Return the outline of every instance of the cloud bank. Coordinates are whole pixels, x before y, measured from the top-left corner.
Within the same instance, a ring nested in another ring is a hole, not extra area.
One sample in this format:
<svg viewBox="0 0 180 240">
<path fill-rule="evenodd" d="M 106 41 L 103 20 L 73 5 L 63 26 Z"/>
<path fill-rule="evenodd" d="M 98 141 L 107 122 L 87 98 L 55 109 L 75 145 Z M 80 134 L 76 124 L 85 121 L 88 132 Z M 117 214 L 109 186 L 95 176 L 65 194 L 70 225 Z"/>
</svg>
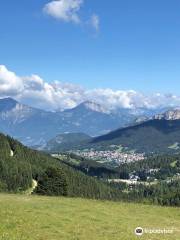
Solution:
<svg viewBox="0 0 180 240">
<path fill-rule="evenodd" d="M 172 94 L 165 94 L 155 93 L 150 95 L 146 95 L 136 91 L 132 90 L 125 91 L 121 90 L 113 90 L 109 88 L 103 89 L 84 89 L 83 87 L 68 83 L 64 83 L 56 81 L 49 83 L 37 75 L 23 76 L 19 76 L 15 73 L 11 71 L 4 65 L 0 65 L 0 98 L 7 97 L 11 97 L 21 102 L 29 105 L 34 107 L 52 111 L 65 109 L 72 108 L 76 106 L 80 103 L 86 101 L 93 101 L 98 103 L 105 107 L 110 109 L 123 108 L 138 108 L 142 107 L 149 108 L 165 107 L 170 106 L 180 106 L 180 97 Z"/>
</svg>

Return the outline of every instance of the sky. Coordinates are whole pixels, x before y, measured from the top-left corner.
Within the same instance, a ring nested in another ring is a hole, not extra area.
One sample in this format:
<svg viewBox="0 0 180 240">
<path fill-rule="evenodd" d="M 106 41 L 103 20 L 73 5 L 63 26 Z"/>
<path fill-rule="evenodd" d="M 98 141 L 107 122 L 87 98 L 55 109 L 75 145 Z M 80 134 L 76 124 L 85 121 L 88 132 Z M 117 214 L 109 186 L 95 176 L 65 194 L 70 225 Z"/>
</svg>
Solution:
<svg viewBox="0 0 180 240">
<path fill-rule="evenodd" d="M 90 100 L 98 98 L 100 103 L 108 98 L 109 105 L 117 105 L 125 107 L 129 107 L 139 104 L 139 106 L 149 106 L 162 101 L 180 105 L 178 84 L 179 86 L 180 80 L 180 0 L 174 0 L 135 0 L 61 0 L 14 0 L 10 3 L 6 0 L 0 0 L 0 20 L 1 24 L 0 33 L 0 97 L 11 96 L 33 105 L 40 100 L 39 107 L 51 109 L 71 107 L 84 100 L 88 96 Z M 48 101 L 43 102 L 45 93 Z"/>
</svg>

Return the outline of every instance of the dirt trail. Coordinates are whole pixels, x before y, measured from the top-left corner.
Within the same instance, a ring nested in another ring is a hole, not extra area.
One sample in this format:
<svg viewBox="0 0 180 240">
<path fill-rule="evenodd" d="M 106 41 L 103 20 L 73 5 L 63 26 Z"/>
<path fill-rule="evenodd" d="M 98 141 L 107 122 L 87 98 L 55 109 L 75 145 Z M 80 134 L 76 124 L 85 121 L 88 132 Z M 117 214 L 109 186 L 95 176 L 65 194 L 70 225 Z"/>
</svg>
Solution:
<svg viewBox="0 0 180 240">
<path fill-rule="evenodd" d="M 10 157 L 13 157 L 14 155 L 14 153 L 12 149 L 10 151 Z"/>
<path fill-rule="evenodd" d="M 37 181 L 33 179 L 32 182 L 32 187 L 24 192 L 26 193 L 24 194 L 31 195 L 33 193 L 38 184 L 38 182 Z"/>
</svg>

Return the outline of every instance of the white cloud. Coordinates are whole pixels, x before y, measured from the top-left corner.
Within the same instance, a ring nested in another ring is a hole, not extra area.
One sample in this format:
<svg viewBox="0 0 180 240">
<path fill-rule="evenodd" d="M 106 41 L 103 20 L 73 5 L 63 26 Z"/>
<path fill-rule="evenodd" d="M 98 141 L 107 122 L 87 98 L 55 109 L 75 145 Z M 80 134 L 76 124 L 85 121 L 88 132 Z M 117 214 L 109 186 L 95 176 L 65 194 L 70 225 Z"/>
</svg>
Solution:
<svg viewBox="0 0 180 240">
<path fill-rule="evenodd" d="M 100 22 L 99 17 L 97 14 L 93 14 L 91 17 L 89 22 L 92 27 L 97 31 L 99 30 L 99 26 Z"/>
<path fill-rule="evenodd" d="M 81 21 L 79 15 L 79 11 L 83 2 L 83 0 L 55 0 L 48 3 L 44 6 L 44 12 L 52 17 L 63 21 L 68 22 L 80 23 Z"/>
<path fill-rule="evenodd" d="M 55 0 L 51 1 L 44 6 L 43 11 L 48 15 L 56 19 L 67 22 L 72 22 L 77 24 L 82 23 L 87 23 L 90 25 L 97 31 L 99 30 L 99 24 L 100 22 L 99 17 L 97 14 L 93 14 L 89 19 L 89 21 L 85 21 L 80 18 L 80 10 L 84 2 L 84 0 Z"/>
<path fill-rule="evenodd" d="M 84 89 L 83 87 L 72 84 L 56 81 L 49 83 L 44 80 L 37 75 L 23 76 L 18 76 L 14 72 L 10 71 L 4 66 L 0 64 L 0 97 L 12 97 L 21 102 L 37 108 L 41 108 L 47 110 L 65 109 L 74 107 L 80 103 L 87 100 L 96 102 L 107 108 L 111 109 L 122 108 L 135 108 L 139 107 L 152 108 L 172 106 L 180 106 L 180 97 L 172 94 L 167 94 L 155 93 L 150 95 L 146 95 L 136 91 L 132 90 L 125 91 L 119 90 L 113 90 L 109 88 L 103 89 Z"/>
<path fill-rule="evenodd" d="M 23 90 L 23 85 L 21 79 L 12 72 L 7 70 L 7 69 L 4 65 L 0 65 L 0 91 L 1 95 L 5 94 L 9 93 L 8 92 L 12 94 L 12 95 L 15 94 L 20 91 Z"/>
</svg>

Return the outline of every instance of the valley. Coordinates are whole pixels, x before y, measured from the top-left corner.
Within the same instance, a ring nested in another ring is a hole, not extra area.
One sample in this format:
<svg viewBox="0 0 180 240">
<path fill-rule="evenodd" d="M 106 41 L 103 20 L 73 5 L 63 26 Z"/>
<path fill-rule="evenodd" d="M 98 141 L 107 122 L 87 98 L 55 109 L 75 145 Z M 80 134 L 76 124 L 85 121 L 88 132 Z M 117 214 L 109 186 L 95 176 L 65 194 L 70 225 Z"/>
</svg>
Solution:
<svg viewBox="0 0 180 240">
<path fill-rule="evenodd" d="M 131 201 L 157 204 L 164 205 L 172 205 L 179 206 L 180 204 L 179 192 L 180 182 L 180 155 L 174 155 L 170 156 L 166 155 L 158 156 L 148 156 L 142 160 L 136 161 L 132 161 L 119 164 L 115 164 L 111 161 L 103 161 L 99 159 L 87 158 L 83 156 L 79 156 L 73 153 L 53 154 L 51 155 L 59 160 L 77 170 L 80 171 L 89 176 L 94 177 L 116 189 L 121 192 L 121 199 Z"/>
<path fill-rule="evenodd" d="M 8 1 L 2 0 L 0 6 L 0 52 L 1 56 L 0 69 L 0 240 L 180 240 L 180 92 L 179 88 L 180 74 L 180 0 L 166 1 L 161 0 L 147 1 L 130 1 L 76 0 Z"/>
<path fill-rule="evenodd" d="M 161 221 L 158 228 L 167 227 L 172 235 L 151 235 L 151 239 L 176 239 L 179 234 L 178 223 L 174 221 L 172 226 L 166 215 L 170 216 L 171 210 L 180 206 L 180 167 L 179 136 L 180 128 L 179 111 L 171 111 L 169 120 L 168 113 L 157 115 L 153 118 L 131 124 L 127 126 L 96 137 L 91 136 L 84 132 L 74 132 L 58 134 L 42 144 L 29 148 L 8 135 L 0 134 L 0 199 L 1 203 L 0 214 L 5 214 L 8 224 L 2 223 L 0 231 L 3 240 L 49 239 L 69 239 L 69 235 L 76 239 L 84 239 L 88 233 L 89 229 L 93 230 L 92 239 L 123 239 L 136 239 L 134 231 L 138 224 L 146 229 L 158 227 L 154 223 Z M 33 225 L 34 214 L 36 214 L 36 230 L 32 237 L 26 226 Z M 96 111 L 100 109 L 105 114 L 105 110 L 98 106 L 88 103 L 88 107 Z M 14 102 L 10 100 L 10 104 L 5 111 L 11 109 Z M 147 232 L 141 238 L 149 240 L 149 236 Z M 74 230 L 76 221 L 78 222 L 78 231 Z M 6 203 L 9 204 L 11 210 L 7 211 Z M 25 222 L 20 221 L 20 217 L 25 218 Z M 72 110 L 67 110 L 69 117 Z M 48 224 L 44 219 L 49 219 Z M 77 109 L 73 110 L 77 115 Z M 72 217 L 76 212 L 76 218 Z M 54 131 L 56 126 L 52 125 Z M 27 210 L 29 216 L 25 215 Z M 20 109 L 25 109 L 21 105 Z M 21 126 L 21 121 L 17 123 Z M 36 135 L 39 136 L 39 130 Z M 24 210 L 24 216 L 21 215 Z"/>
</svg>

